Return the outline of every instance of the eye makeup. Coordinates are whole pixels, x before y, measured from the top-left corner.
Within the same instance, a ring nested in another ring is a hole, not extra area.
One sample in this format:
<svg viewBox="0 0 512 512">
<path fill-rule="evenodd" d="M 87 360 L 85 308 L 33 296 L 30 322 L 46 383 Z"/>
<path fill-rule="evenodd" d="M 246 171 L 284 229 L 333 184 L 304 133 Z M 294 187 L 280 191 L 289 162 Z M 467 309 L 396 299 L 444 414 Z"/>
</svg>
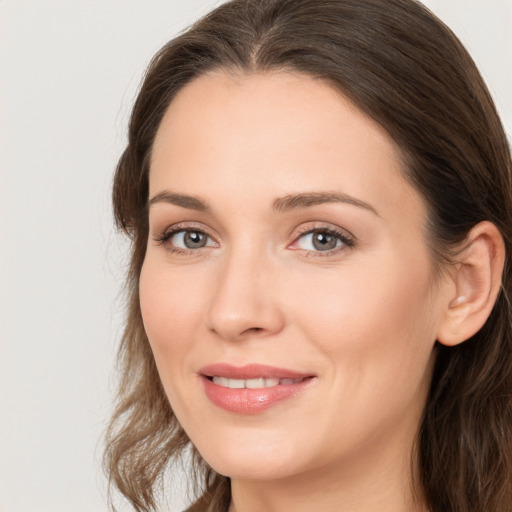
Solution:
<svg viewBox="0 0 512 512">
<path fill-rule="evenodd" d="M 343 230 L 322 224 L 300 228 L 293 236 L 293 242 L 286 248 L 311 256 L 330 256 L 341 251 L 355 246 L 355 240 L 353 236 Z M 162 246 L 173 254 L 182 255 L 190 255 L 202 249 L 219 247 L 218 243 L 203 228 L 188 224 L 177 224 L 168 228 L 153 238 L 157 245 Z"/>
</svg>

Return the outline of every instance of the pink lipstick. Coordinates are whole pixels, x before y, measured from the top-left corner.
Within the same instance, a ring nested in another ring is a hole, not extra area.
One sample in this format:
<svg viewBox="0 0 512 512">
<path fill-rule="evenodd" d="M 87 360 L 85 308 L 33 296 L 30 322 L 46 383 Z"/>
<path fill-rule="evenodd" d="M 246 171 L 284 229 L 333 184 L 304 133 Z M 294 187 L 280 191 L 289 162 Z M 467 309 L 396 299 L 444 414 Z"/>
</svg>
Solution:
<svg viewBox="0 0 512 512">
<path fill-rule="evenodd" d="M 204 366 L 200 371 L 206 395 L 213 404 L 228 411 L 243 414 L 255 414 L 263 411 L 277 404 L 282 401 L 295 396 L 302 392 L 315 376 L 291 370 L 263 365 L 254 364 L 238 367 L 223 363 Z"/>
</svg>

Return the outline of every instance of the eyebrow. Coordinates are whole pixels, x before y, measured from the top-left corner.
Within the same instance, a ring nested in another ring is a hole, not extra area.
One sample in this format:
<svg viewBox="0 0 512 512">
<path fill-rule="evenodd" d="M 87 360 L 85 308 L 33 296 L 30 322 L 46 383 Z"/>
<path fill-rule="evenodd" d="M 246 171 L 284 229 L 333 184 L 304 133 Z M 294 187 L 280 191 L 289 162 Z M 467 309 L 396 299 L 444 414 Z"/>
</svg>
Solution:
<svg viewBox="0 0 512 512">
<path fill-rule="evenodd" d="M 280 198 L 276 198 L 273 203 L 272 210 L 275 213 L 284 213 L 291 210 L 306 208 L 327 203 L 344 203 L 365 209 L 379 216 L 378 212 L 369 203 L 353 197 L 342 192 L 304 192 L 306 193 L 290 194 Z M 202 212 L 209 212 L 213 209 L 205 201 L 197 197 L 184 194 L 174 193 L 166 190 L 157 194 L 148 201 L 148 208 L 157 203 L 167 203 Z"/>
<path fill-rule="evenodd" d="M 351 196 L 342 192 L 306 192 L 308 193 L 291 194 L 275 200 L 273 204 L 273 211 L 280 213 L 295 209 L 299 209 L 327 203 L 344 203 L 366 209 L 379 216 L 375 208 L 366 202 Z"/>
<path fill-rule="evenodd" d="M 173 193 L 168 191 L 164 191 L 157 194 L 148 201 L 148 208 L 158 203 L 167 203 L 176 205 L 185 208 L 205 212 L 211 211 L 211 209 L 206 202 L 196 197 L 184 194 Z"/>
</svg>

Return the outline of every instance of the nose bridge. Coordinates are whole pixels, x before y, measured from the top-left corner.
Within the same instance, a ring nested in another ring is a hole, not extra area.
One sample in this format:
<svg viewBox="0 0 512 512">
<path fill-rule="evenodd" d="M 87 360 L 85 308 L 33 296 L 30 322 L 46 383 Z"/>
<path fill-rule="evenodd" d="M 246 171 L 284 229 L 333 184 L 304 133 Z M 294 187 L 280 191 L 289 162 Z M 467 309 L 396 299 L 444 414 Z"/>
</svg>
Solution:
<svg viewBox="0 0 512 512">
<path fill-rule="evenodd" d="M 264 251 L 258 251 L 250 241 L 227 250 L 221 265 L 211 297 L 207 319 L 209 329 L 226 339 L 236 340 L 251 335 L 262 336 L 277 332 L 282 328 L 283 316 L 277 303 L 273 280 L 274 266 Z"/>
</svg>

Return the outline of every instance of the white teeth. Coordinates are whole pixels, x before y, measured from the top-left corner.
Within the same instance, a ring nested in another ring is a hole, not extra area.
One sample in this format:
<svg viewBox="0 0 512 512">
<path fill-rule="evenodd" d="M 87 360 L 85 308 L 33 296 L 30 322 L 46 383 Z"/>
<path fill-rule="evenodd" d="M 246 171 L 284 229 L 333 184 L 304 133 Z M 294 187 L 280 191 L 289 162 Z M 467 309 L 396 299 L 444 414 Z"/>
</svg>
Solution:
<svg viewBox="0 0 512 512">
<path fill-rule="evenodd" d="M 245 388 L 245 380 L 241 379 L 228 379 L 228 386 L 229 388 L 238 389 Z"/>
<path fill-rule="evenodd" d="M 243 389 L 241 388 L 255 389 L 273 387 L 279 385 L 290 385 L 301 382 L 303 378 L 292 379 L 286 378 L 282 379 L 272 378 L 237 379 L 229 379 L 225 377 L 215 376 L 212 379 L 213 383 L 225 387 L 233 389 Z"/>
<path fill-rule="evenodd" d="M 261 388 L 266 387 L 265 384 L 265 379 L 263 378 L 257 378 L 253 379 L 247 379 L 245 382 L 245 387 L 251 389 Z"/>
<path fill-rule="evenodd" d="M 229 379 L 228 379 L 224 377 L 213 377 L 213 381 L 214 383 L 224 387 L 229 387 Z"/>
</svg>

